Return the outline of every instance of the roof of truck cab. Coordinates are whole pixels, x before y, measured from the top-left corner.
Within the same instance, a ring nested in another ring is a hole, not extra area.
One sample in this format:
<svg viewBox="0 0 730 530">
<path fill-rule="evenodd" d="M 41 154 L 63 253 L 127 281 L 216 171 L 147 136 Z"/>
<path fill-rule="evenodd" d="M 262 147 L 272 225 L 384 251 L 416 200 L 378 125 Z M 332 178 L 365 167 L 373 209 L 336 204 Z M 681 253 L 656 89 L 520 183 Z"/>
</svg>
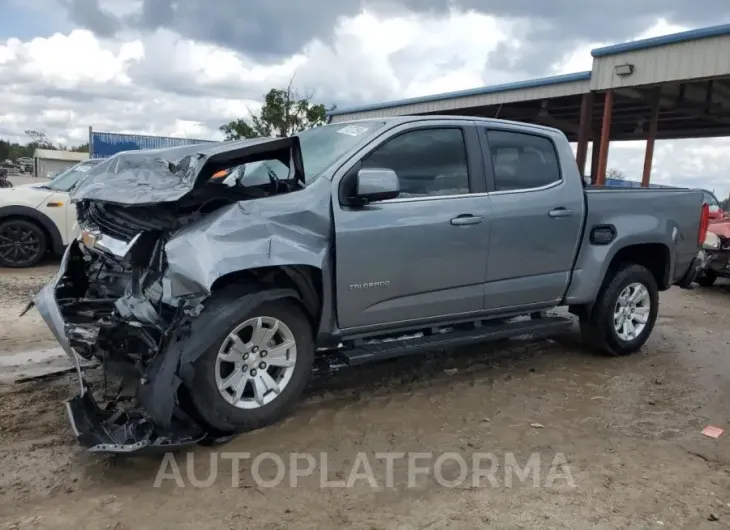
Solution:
<svg viewBox="0 0 730 530">
<path fill-rule="evenodd" d="M 520 126 L 554 133 L 563 134 L 560 130 L 556 128 L 541 125 L 509 120 L 471 116 L 449 115 L 409 115 L 405 116 L 399 116 L 379 118 L 366 118 L 343 121 L 332 124 L 339 125 L 349 123 L 375 122 L 398 123 L 404 123 L 424 121 L 436 121 L 440 120 L 459 121 L 468 121 L 479 122 L 489 124 L 504 124 Z"/>
</svg>

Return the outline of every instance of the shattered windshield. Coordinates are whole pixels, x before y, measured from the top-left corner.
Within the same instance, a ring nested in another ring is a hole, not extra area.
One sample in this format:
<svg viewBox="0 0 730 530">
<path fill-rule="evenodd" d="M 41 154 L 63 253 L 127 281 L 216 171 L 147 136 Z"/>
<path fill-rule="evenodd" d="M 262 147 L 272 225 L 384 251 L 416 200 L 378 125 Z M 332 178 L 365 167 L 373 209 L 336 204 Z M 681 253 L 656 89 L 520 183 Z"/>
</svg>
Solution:
<svg viewBox="0 0 730 530">
<path fill-rule="evenodd" d="M 349 124 L 334 124 L 315 127 L 298 134 L 300 142 L 307 185 L 314 181 L 325 169 L 346 152 L 356 146 L 376 130 L 383 126 L 385 122 L 375 121 L 366 121 Z M 272 178 L 280 180 L 288 179 L 289 170 L 286 165 L 277 160 L 268 160 L 237 167 L 231 172 L 237 175 L 228 181 L 234 180 L 249 186 L 269 182 Z"/>
</svg>

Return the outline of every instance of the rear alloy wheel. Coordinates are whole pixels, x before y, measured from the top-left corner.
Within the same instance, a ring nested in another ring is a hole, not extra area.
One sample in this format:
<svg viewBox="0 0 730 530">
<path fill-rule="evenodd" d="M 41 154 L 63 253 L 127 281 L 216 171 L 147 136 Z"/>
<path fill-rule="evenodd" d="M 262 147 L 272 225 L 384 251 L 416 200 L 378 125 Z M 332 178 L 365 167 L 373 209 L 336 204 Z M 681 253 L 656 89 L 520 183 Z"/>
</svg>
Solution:
<svg viewBox="0 0 730 530">
<path fill-rule="evenodd" d="M 33 222 L 22 219 L 11 219 L 0 224 L 0 266 L 14 268 L 22 268 L 35 266 L 43 257 L 47 248 L 47 242 L 45 234 L 41 228 Z"/>
<path fill-rule="evenodd" d="M 614 327 L 617 334 L 621 339 L 627 342 L 634 340 L 641 334 L 647 325 L 651 306 L 651 302 L 648 290 L 642 283 L 632 283 L 625 287 L 619 296 L 614 311 Z"/>
<path fill-rule="evenodd" d="M 626 264 L 616 270 L 613 275 L 601 289 L 590 313 L 581 316 L 580 325 L 583 338 L 585 342 L 602 352 L 611 355 L 626 355 L 638 351 L 648 339 L 653 329 L 658 313 L 658 287 L 654 276 L 643 266 L 636 264 Z"/>
</svg>

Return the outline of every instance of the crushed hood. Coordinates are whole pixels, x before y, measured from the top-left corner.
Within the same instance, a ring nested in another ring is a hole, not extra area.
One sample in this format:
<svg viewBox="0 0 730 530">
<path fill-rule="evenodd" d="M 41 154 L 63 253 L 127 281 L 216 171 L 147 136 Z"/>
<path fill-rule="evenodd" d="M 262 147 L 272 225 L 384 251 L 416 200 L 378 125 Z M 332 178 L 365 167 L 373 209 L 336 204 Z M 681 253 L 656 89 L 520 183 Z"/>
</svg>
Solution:
<svg viewBox="0 0 730 530">
<path fill-rule="evenodd" d="M 290 178 L 304 182 L 302 157 L 298 136 L 284 138 L 260 138 L 185 146 L 162 149 L 122 152 L 115 155 L 104 162 L 90 169 L 71 195 L 72 201 L 87 200 L 96 200 L 128 205 L 175 202 L 204 183 L 218 170 L 237 165 L 261 160 L 278 159 L 290 167 Z"/>
</svg>

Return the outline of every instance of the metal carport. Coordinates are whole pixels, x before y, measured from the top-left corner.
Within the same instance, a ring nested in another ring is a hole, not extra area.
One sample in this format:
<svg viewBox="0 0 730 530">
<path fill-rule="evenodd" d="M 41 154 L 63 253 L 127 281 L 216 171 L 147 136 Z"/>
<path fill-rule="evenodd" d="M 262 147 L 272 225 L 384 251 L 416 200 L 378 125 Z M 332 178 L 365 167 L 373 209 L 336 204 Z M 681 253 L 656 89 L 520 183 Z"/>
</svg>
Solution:
<svg viewBox="0 0 730 530">
<path fill-rule="evenodd" d="M 596 184 L 604 184 L 610 141 L 647 140 L 642 185 L 649 185 L 655 140 L 730 136 L 730 24 L 726 24 L 610 46 L 592 50 L 593 70 L 557 76 L 332 111 L 329 115 L 330 122 L 413 114 L 469 115 L 502 118 L 553 126 L 563 131 L 571 142 L 577 142 L 577 159 L 580 170 L 584 175 L 587 162 L 588 142 L 593 142 L 591 176 Z"/>
</svg>

